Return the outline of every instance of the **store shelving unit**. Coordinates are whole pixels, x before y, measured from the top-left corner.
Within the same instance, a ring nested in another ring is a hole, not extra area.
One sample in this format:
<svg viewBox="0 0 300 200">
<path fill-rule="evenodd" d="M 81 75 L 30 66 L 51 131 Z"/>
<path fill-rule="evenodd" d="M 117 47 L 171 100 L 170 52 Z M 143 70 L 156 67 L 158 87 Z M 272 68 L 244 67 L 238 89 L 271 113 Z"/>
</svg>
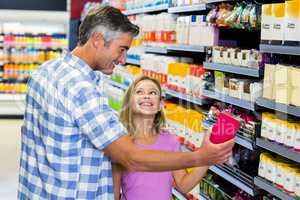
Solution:
<svg viewBox="0 0 300 200">
<path fill-rule="evenodd" d="M 256 102 L 259 106 L 263 107 L 277 111 L 291 115 L 298 117 L 300 117 L 300 107 L 288 105 L 274 102 L 274 101 L 261 97 L 262 98 L 258 98 Z"/>
<path fill-rule="evenodd" d="M 166 54 L 168 53 L 168 49 L 167 48 L 159 47 L 154 47 L 144 46 L 144 52 L 147 53 L 153 53 L 162 54 Z"/>
<path fill-rule="evenodd" d="M 131 15 L 140 14 L 153 12 L 166 11 L 168 10 L 169 6 L 169 4 L 163 4 L 159 5 L 148 7 L 136 9 L 129 10 L 122 12 L 126 15 Z"/>
<path fill-rule="evenodd" d="M 192 5 L 182 6 L 172 7 L 168 8 L 168 13 L 186 13 L 191 12 L 202 11 L 207 9 L 206 4 L 195 4 L 197 5 Z"/>
<path fill-rule="evenodd" d="M 126 63 L 136 65 L 140 65 L 140 60 L 132 59 L 131 58 L 127 58 Z"/>
<path fill-rule="evenodd" d="M 172 194 L 177 198 L 180 200 L 187 200 L 187 198 L 186 198 L 179 192 L 174 188 L 172 188 Z"/>
<path fill-rule="evenodd" d="M 244 136 L 243 136 L 241 132 L 239 131 L 235 138 L 235 142 L 240 145 L 250 150 L 254 150 L 255 144 L 251 139 Z M 202 125 L 205 127 L 203 128 L 209 129 L 211 126 L 212 128 L 213 122 L 205 120 L 205 121 L 202 122 Z"/>
<path fill-rule="evenodd" d="M 22 116 L 24 115 L 25 107 L 25 94 L 0 94 L 0 116 Z"/>
<path fill-rule="evenodd" d="M 202 99 L 190 96 L 190 95 L 179 93 L 175 91 L 167 89 L 165 89 L 165 93 L 168 97 L 168 95 L 172 97 L 177 97 L 175 98 L 181 99 L 185 101 L 190 102 L 196 105 L 200 105 L 200 106 L 204 104 L 205 102 L 207 102 Z"/>
<path fill-rule="evenodd" d="M 259 146 L 265 149 L 275 153 L 289 159 L 294 161 L 300 163 L 300 152 L 296 152 L 291 149 L 279 144 L 275 143 L 276 142 L 271 142 L 265 139 L 261 138 L 256 138 L 256 142 L 257 146 Z"/>
<path fill-rule="evenodd" d="M 206 48 L 203 46 L 188 45 L 180 44 L 171 44 L 167 46 L 167 50 L 169 51 L 173 51 L 190 52 L 201 53 L 205 52 Z"/>
<path fill-rule="evenodd" d="M 260 51 L 266 53 L 284 54 L 289 55 L 295 55 L 299 56 L 300 54 L 300 46 L 291 46 L 279 45 L 275 45 L 261 44 L 260 47 Z"/>
<path fill-rule="evenodd" d="M 281 190 L 280 190 L 275 187 L 268 181 L 260 177 L 255 177 L 254 179 L 254 183 L 257 187 L 261 188 L 275 196 L 283 200 L 296 200 L 296 197 L 293 197 L 289 195 Z"/>
<path fill-rule="evenodd" d="M 260 78 L 263 74 L 263 70 L 262 69 L 248 68 L 249 67 L 231 65 L 215 63 L 208 62 L 204 62 L 203 64 L 204 68 L 212 70 L 216 70 L 219 71 L 232 73 L 236 74 L 249 76 L 254 77 Z"/>
<path fill-rule="evenodd" d="M 203 96 L 204 96 L 217 100 L 227 103 L 243 108 L 253 111 L 255 111 L 255 102 L 251 102 L 246 100 L 241 99 L 229 96 L 230 95 L 225 95 L 214 91 L 208 90 L 203 90 Z"/>
<path fill-rule="evenodd" d="M 129 89 L 127 88 L 129 87 L 123 84 L 121 84 L 115 81 L 108 79 L 107 78 L 106 82 L 111 85 L 117 87 L 121 89 L 125 90 Z"/>
<path fill-rule="evenodd" d="M 225 170 L 222 166 L 216 165 L 217 166 L 212 166 L 208 169 L 211 171 L 215 173 L 229 182 L 242 190 L 246 192 L 252 196 L 254 196 L 258 194 L 258 190 L 254 187 L 253 186 L 248 184 L 247 182 L 242 180 L 243 179 L 237 176 L 233 175 Z"/>
</svg>

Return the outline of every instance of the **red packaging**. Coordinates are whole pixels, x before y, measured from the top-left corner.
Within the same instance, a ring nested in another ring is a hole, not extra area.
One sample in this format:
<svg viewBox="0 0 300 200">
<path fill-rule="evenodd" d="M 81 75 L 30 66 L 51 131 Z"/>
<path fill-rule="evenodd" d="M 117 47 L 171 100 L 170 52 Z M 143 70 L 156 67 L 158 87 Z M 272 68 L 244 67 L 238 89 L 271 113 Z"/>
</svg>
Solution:
<svg viewBox="0 0 300 200">
<path fill-rule="evenodd" d="M 213 125 L 212 132 L 210 136 L 210 141 L 215 144 L 218 144 L 223 143 L 229 140 L 234 138 L 237 131 L 239 130 L 240 126 L 240 122 L 234 118 L 224 113 L 220 113 L 218 116 L 216 123 Z"/>
</svg>

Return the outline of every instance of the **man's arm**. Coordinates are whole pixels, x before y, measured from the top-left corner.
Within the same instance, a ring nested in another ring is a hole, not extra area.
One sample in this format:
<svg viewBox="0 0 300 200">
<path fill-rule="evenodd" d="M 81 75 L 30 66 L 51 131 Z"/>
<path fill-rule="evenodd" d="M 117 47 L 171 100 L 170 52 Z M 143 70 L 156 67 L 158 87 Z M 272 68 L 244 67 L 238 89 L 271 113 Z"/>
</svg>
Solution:
<svg viewBox="0 0 300 200">
<path fill-rule="evenodd" d="M 129 137 L 125 135 L 116 140 L 107 146 L 104 150 L 105 154 L 111 157 L 114 162 L 118 162 L 131 171 L 164 171 L 175 170 L 192 167 L 204 166 L 208 166 L 216 164 L 221 164 L 227 161 L 231 154 L 232 149 L 234 144 L 234 140 L 231 140 L 225 143 L 221 144 L 214 144 L 209 141 L 209 136 L 205 137 L 201 148 L 194 152 L 166 152 L 155 150 L 149 150 L 141 149 L 135 146 Z"/>
</svg>

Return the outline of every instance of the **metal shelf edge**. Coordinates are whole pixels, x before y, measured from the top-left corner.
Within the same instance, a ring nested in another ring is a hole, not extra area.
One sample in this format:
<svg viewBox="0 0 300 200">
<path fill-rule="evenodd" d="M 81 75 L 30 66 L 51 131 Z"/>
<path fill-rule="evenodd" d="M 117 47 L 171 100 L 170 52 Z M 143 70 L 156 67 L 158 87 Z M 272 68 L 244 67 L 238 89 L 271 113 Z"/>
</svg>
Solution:
<svg viewBox="0 0 300 200">
<path fill-rule="evenodd" d="M 267 181 L 260 177 L 255 177 L 254 180 L 254 184 L 258 187 L 266 191 L 283 200 L 296 200 L 296 198 L 295 198 L 276 188 L 269 183 Z"/>
<path fill-rule="evenodd" d="M 256 103 L 261 106 L 267 108 L 278 111 L 284 113 L 285 113 L 296 116 L 296 117 L 300 117 L 300 107 L 292 106 L 279 103 L 277 103 L 272 100 L 267 99 L 262 97 L 261 97 L 257 99 Z"/>
<path fill-rule="evenodd" d="M 231 73 L 248 76 L 255 77 L 259 77 L 263 74 L 261 69 L 247 68 L 248 67 L 239 66 L 224 64 L 216 63 L 204 62 L 203 64 L 204 68 L 208 69 L 213 70 L 221 71 Z"/>
<path fill-rule="evenodd" d="M 227 173 L 225 172 L 220 168 L 215 166 L 211 166 L 209 169 L 223 178 L 234 185 L 251 195 L 251 196 L 255 196 L 256 195 L 256 191 L 253 191 L 255 190 L 244 183 Z"/>
<path fill-rule="evenodd" d="M 172 7 L 168 8 L 168 13 L 179 13 L 188 12 L 201 11 L 206 10 L 206 4 L 196 4 L 196 5 L 180 6 L 176 7 Z"/>
<path fill-rule="evenodd" d="M 253 111 L 255 111 L 255 102 L 251 102 L 246 100 L 240 99 L 226 95 L 213 91 L 207 90 L 203 90 L 203 95 L 208 97 L 214 99 L 227 103 L 243 108 Z"/>
<path fill-rule="evenodd" d="M 300 163 L 300 153 L 294 152 L 290 149 L 282 145 L 280 145 L 274 142 L 271 142 L 261 138 L 256 138 L 256 142 L 257 146 L 261 147 L 268 150 L 278 154 L 284 157 L 294 161 Z"/>
</svg>

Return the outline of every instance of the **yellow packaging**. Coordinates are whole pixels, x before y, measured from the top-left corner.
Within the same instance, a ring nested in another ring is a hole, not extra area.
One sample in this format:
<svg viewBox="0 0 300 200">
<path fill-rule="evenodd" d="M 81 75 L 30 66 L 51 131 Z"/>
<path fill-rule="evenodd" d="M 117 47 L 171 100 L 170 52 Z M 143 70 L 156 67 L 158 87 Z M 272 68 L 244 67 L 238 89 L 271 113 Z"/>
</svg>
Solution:
<svg viewBox="0 0 300 200">
<path fill-rule="evenodd" d="M 283 144 L 284 142 L 284 137 L 286 133 L 287 121 L 282 120 L 278 119 L 276 121 L 276 130 L 275 141 L 279 143 L 279 144 Z"/>
<path fill-rule="evenodd" d="M 295 134 L 294 145 L 293 147 L 295 148 L 293 149 L 299 152 L 300 152 L 300 126 L 299 122 L 296 126 L 297 129 Z"/>
<path fill-rule="evenodd" d="M 276 162 L 273 158 L 269 157 L 267 159 L 267 169 L 266 167 L 267 171 L 266 176 L 265 178 L 270 181 L 274 183 L 275 182 L 276 174 Z"/>
<path fill-rule="evenodd" d="M 285 39 L 287 41 L 300 41 L 300 0 L 290 0 L 285 2 L 285 23 L 284 27 Z"/>
<path fill-rule="evenodd" d="M 268 99 L 273 100 L 275 99 L 275 65 L 269 64 L 265 64 L 264 74 L 263 91 L 263 97 Z"/>
<path fill-rule="evenodd" d="M 289 72 L 290 77 L 291 91 L 290 104 L 297 106 L 300 106 L 300 101 L 299 97 L 300 91 L 300 69 L 298 68 L 291 67 L 290 70 L 290 74 Z M 300 31 L 298 35 L 300 38 Z M 299 22 L 300 24 L 300 19 Z"/>
<path fill-rule="evenodd" d="M 259 164 L 258 175 L 264 178 L 266 177 L 267 170 L 268 154 L 264 152 L 265 153 L 261 153 L 260 156 L 260 160 Z"/>
<path fill-rule="evenodd" d="M 271 40 L 271 36 L 273 27 L 273 22 L 274 20 L 272 16 L 272 5 L 270 4 L 264 4 L 263 6 L 262 4 L 262 8 L 261 25 L 261 40 Z"/>
<path fill-rule="evenodd" d="M 289 165 L 290 166 L 284 167 L 284 173 L 285 177 L 284 186 L 283 184 L 284 189 L 288 194 L 293 195 L 295 194 L 295 189 L 296 175 L 297 172 L 296 169 Z"/>
<path fill-rule="evenodd" d="M 275 101 L 278 103 L 286 104 L 288 105 L 290 101 L 290 95 L 291 91 L 289 90 L 290 88 L 290 79 L 288 66 L 282 65 L 278 65 L 276 66 L 275 77 L 275 84 L 276 96 Z"/>
<path fill-rule="evenodd" d="M 300 196 L 300 171 L 298 170 L 296 174 L 296 178 L 295 187 L 294 185 L 295 190 L 296 198 L 297 196 L 299 200 Z"/>
<path fill-rule="evenodd" d="M 287 124 L 287 128 L 284 138 L 284 144 L 288 147 L 293 147 L 296 133 L 297 129 L 296 128 L 296 124 L 291 122 L 288 122 Z"/>
<path fill-rule="evenodd" d="M 273 22 L 273 27 L 271 35 L 271 40 L 276 40 L 283 41 L 284 39 L 284 33 L 283 29 L 284 25 L 285 7 L 285 4 L 283 3 L 275 3 L 277 4 L 272 4 L 272 17 L 274 21 Z"/>
</svg>

